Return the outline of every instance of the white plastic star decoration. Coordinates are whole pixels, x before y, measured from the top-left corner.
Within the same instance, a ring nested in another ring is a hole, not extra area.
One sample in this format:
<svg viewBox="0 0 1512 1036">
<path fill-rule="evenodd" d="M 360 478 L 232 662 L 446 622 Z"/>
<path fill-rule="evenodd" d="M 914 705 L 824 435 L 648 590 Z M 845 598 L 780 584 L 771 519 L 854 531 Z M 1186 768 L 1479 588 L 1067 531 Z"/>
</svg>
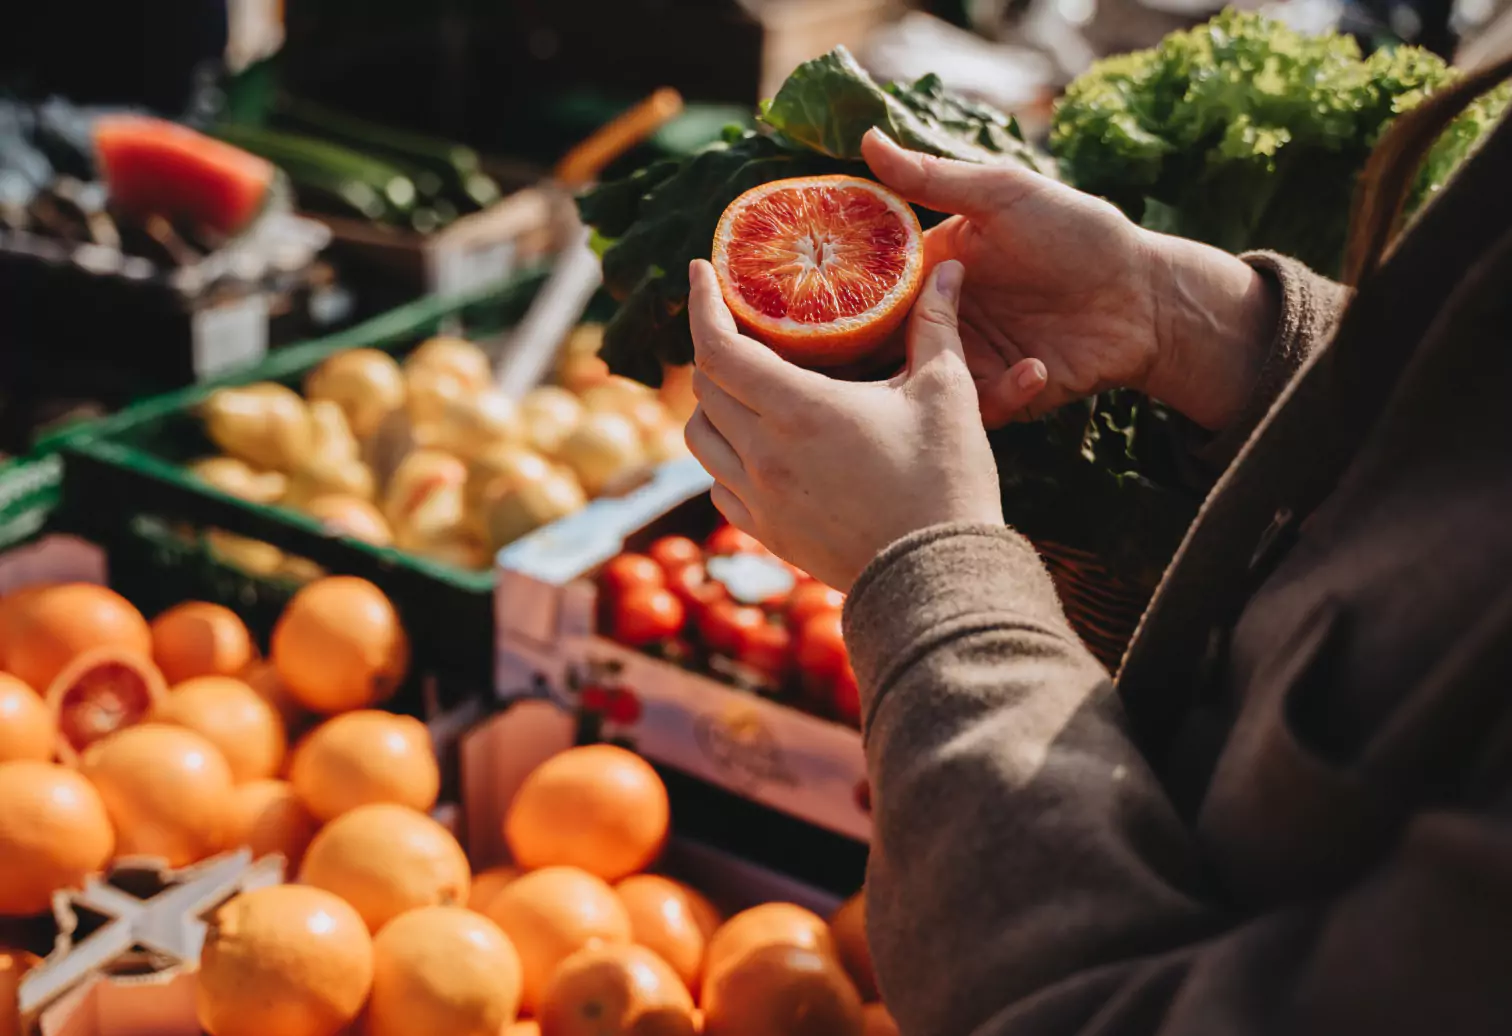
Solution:
<svg viewBox="0 0 1512 1036">
<path fill-rule="evenodd" d="M 275 854 L 253 862 L 251 851 L 243 848 L 176 871 L 153 859 L 125 858 L 115 861 L 109 873 L 90 877 L 82 889 L 59 892 L 53 902 L 59 930 L 54 951 L 21 982 L 18 996 L 21 1018 L 32 1018 L 64 994 L 92 977 L 124 977 L 169 974 L 187 965 L 196 967 L 207 932 L 206 914 L 242 891 L 279 884 L 283 879 L 283 859 Z"/>
</svg>

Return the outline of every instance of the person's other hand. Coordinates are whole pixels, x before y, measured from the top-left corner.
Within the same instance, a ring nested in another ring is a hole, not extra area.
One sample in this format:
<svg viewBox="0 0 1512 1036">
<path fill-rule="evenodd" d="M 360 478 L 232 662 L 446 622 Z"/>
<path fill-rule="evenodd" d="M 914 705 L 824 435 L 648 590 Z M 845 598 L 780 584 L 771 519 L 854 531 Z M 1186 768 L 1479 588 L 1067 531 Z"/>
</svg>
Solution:
<svg viewBox="0 0 1512 1036">
<path fill-rule="evenodd" d="M 990 429 L 1013 419 L 1036 416 L 1072 400 L 1115 387 L 1135 388 L 1163 401 L 1209 429 L 1222 428 L 1247 402 L 1275 316 L 1271 293 L 1258 273 L 1237 258 L 1207 246 L 1142 230 L 1110 204 L 1014 164 L 987 166 L 936 158 L 905 150 L 874 129 L 863 141 L 864 156 L 877 177 L 912 203 L 954 216 L 926 234 L 926 263 L 959 259 L 968 271 L 959 314 L 966 360 L 979 393 L 983 419 Z M 1024 406 L 1025 385 L 1043 376 L 1048 382 L 1029 407 Z"/>
<path fill-rule="evenodd" d="M 731 523 L 761 540 L 773 552 L 835 588 L 847 592 L 864 567 L 886 546 L 910 532 L 951 521 L 1003 524 L 997 474 L 957 330 L 956 313 L 963 273 L 960 263 L 945 261 L 935 268 L 912 311 L 907 329 L 908 363 L 905 370 L 887 382 L 844 382 L 792 365 L 760 343 L 740 334 L 719 290 L 713 268 L 701 259 L 690 266 L 690 317 L 695 350 L 694 392 L 699 402 L 685 433 L 690 450 L 716 480 L 712 501 Z"/>
</svg>

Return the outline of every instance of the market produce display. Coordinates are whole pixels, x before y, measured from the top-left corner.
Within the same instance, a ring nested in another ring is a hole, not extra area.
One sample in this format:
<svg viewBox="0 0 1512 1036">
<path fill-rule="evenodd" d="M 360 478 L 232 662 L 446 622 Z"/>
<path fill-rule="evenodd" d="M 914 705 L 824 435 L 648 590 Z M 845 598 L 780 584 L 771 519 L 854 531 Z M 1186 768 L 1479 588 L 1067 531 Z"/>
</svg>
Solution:
<svg viewBox="0 0 1512 1036">
<path fill-rule="evenodd" d="M 201 410 L 206 435 L 225 453 L 194 461 L 190 470 L 217 489 L 253 503 L 282 505 L 313 517 L 333 533 L 467 569 L 488 569 L 495 550 L 584 506 L 590 499 L 634 482 L 648 467 L 684 454 L 680 418 L 663 396 L 681 409 L 682 404 L 608 372 L 595 354 L 600 332 L 592 325 L 580 328 L 565 345 L 554 383 L 540 386 L 517 403 L 494 387 L 489 359 L 475 344 L 457 337 L 429 338 L 400 362 L 376 348 L 335 353 L 308 375 L 301 394 L 275 382 L 220 389 L 207 398 Z M 308 577 L 310 566 L 264 544 L 213 530 L 206 535 L 212 549 L 250 572 Z"/>
<path fill-rule="evenodd" d="M 881 185 L 856 177 L 830 176 L 778 180 L 747 191 L 729 205 L 717 224 L 711 258 L 724 297 L 739 325 L 795 364 L 819 368 L 843 367 L 865 361 L 884 346 L 906 317 L 923 281 L 923 238 L 918 219 L 906 202 Z"/>
<path fill-rule="evenodd" d="M 0 97 L 0 228 L 28 231 L 63 243 L 98 245 L 144 261 L 164 272 L 195 265 L 246 231 L 277 197 L 278 180 L 274 166 L 260 157 L 176 123 L 138 112 L 77 107 L 57 97 L 37 104 Z"/>
<path fill-rule="evenodd" d="M 549 854 L 538 868 L 499 868 L 471 876 L 456 840 L 422 812 L 392 803 L 354 807 L 318 830 L 297 870 L 299 883 L 240 893 L 212 914 L 197 977 L 198 1014 L 208 1036 L 249 1036 L 271 1032 L 334 1036 L 355 1022 L 368 1034 L 443 1032 L 460 1036 L 495 1036 L 519 1018 L 531 1018 L 542 1036 L 665 1033 L 768 1036 L 852 1036 L 887 1031 L 890 1020 L 877 998 L 866 949 L 861 896 L 848 900 L 829 921 L 796 904 L 773 902 L 741 910 L 728 919 L 700 891 L 670 877 L 637 871 L 610 882 Z M 111 851 L 110 824 L 89 781 L 69 769 L 40 762 L 0 763 L 0 788 L 18 795 L 52 795 L 57 803 L 40 816 L 68 838 L 42 866 L 35 855 L 0 858 L 0 867 L 16 873 L 0 902 L 11 916 L 45 911 L 52 890 L 76 884 L 103 866 Z M 540 771 L 531 775 L 503 820 L 513 849 L 530 823 L 561 824 L 610 850 L 625 828 L 613 811 L 624 806 L 613 755 L 646 765 L 623 749 L 600 745 L 568 749 L 542 765 L 575 775 L 580 812 L 536 813 Z M 666 840 L 671 820 L 662 813 L 652 855 L 641 866 L 652 865 Z M 0 822 L 0 840 L 16 844 L 37 831 L 14 832 Z"/>
<path fill-rule="evenodd" d="M 469 147 L 376 124 L 306 101 L 284 97 L 274 111 L 271 126 L 226 121 L 215 125 L 215 135 L 276 165 L 289 176 L 301 206 L 309 211 L 370 221 L 380 225 L 431 234 L 464 215 L 482 210 L 503 196 L 498 184 L 482 170 L 479 155 Z"/>
<path fill-rule="evenodd" d="M 0 811 L 0 853 L 22 905 L 0 907 L 0 916 L 26 915 L 46 909 L 50 890 L 73 884 L 75 870 L 97 871 L 109 855 L 150 855 L 178 868 L 242 842 L 299 861 L 320 822 L 370 802 L 393 802 L 413 811 L 433 806 L 440 781 L 426 728 L 411 718 L 366 710 L 393 689 L 373 673 L 403 677 L 381 647 L 403 637 L 403 630 L 380 620 L 380 637 L 351 610 L 356 599 L 367 612 L 393 610 L 375 588 L 346 576 L 314 582 L 295 597 L 284 618 L 305 628 L 297 645 L 275 636 L 270 660 L 260 661 L 248 630 L 232 612 L 201 602 L 185 602 L 148 622 L 123 598 L 104 587 L 81 583 L 33 587 L 0 597 L 0 702 L 6 722 L 0 740 L 0 801 L 21 803 L 34 795 L 51 807 Z M 332 680 L 367 691 L 341 700 L 311 696 L 307 689 Z M 318 711 L 354 710 L 322 722 Z"/>
<path fill-rule="evenodd" d="M 1409 46 L 1383 48 L 1363 59 L 1354 38 L 1332 33 L 1309 37 L 1257 14 L 1227 10 L 1205 25 L 1169 36 L 1153 49 L 1104 59 L 1074 81 L 1056 107 L 1051 144 L 1068 179 L 1086 191 L 1107 197 L 1147 227 L 1211 243 L 1228 250 L 1272 249 L 1301 259 L 1323 273 L 1339 272 L 1355 180 L 1369 153 L 1393 118 L 1460 75 L 1434 54 Z M 1504 109 L 1512 92 L 1506 85 L 1475 102 L 1445 133 L 1420 169 L 1408 211 L 1440 189 Z"/>
<path fill-rule="evenodd" d="M 1113 200 L 1144 225 L 1235 249 L 1276 248 L 1326 271 L 1338 270 L 1353 187 L 1370 149 L 1392 119 L 1457 75 L 1432 55 L 1410 47 L 1385 48 L 1363 61 L 1354 41 L 1339 35 L 1306 37 L 1258 15 L 1227 11 L 1205 25 L 1172 35 L 1151 51 L 1109 58 L 1073 82 L 1056 106 L 1049 158 L 1024 145 L 1009 117 L 950 95 L 930 76 L 911 86 L 878 87 L 843 49 L 799 66 L 760 112 L 761 130 L 736 132 L 695 156 L 657 163 L 581 196 L 580 213 L 597 232 L 606 284 L 622 305 L 606 329 L 603 355 L 613 370 L 655 385 L 667 367 L 693 358 L 686 311 L 688 261 L 721 253 L 720 215 L 739 196 L 790 178 L 839 173 L 869 177 L 858 157 L 862 134 L 874 126 L 912 148 L 969 162 L 1016 161 Z M 1184 420 L 1135 392 L 1114 390 L 992 433 L 1007 519 L 1046 554 L 1075 627 L 1105 664 L 1115 667 L 1160 574 L 1173 554 L 1199 503 L 1186 474 Z M 1438 189 L 1501 111 L 1511 90 L 1504 88 L 1471 107 L 1441 140 L 1419 177 L 1415 204 Z M 785 325 L 755 318 L 724 276 L 724 293 L 747 328 L 785 354 L 816 365 L 792 346 Z M 792 259 L 754 250 L 774 278 Z M 940 215 L 920 211 L 925 227 Z"/>
<path fill-rule="evenodd" d="M 597 574 L 599 630 L 622 644 L 852 726 L 860 724 L 859 688 L 844 645 L 840 622 L 845 596 L 776 558 L 758 541 L 727 524 L 715 530 L 702 544 L 686 537 L 670 536 L 653 541 L 643 553 L 623 553 L 605 564 Z"/>
</svg>

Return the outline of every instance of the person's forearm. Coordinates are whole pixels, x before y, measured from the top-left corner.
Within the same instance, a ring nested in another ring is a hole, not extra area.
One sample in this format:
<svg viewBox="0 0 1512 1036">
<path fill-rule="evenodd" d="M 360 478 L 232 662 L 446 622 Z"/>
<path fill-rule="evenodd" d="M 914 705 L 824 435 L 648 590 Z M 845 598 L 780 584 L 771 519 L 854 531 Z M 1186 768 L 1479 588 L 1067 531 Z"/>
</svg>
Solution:
<svg viewBox="0 0 1512 1036">
<path fill-rule="evenodd" d="M 1209 431 L 1221 432 L 1249 407 L 1280 318 L 1281 301 L 1272 281 L 1243 260 L 1213 247 L 1185 239 L 1150 233 L 1148 240 L 1153 286 L 1158 308 L 1159 355 L 1142 390 Z"/>
<path fill-rule="evenodd" d="M 1157 953 L 1218 931 L 1220 922 L 1204 901 L 1195 845 L 1124 730 L 1109 676 L 1066 624 L 1048 573 L 1028 542 L 1003 527 L 954 525 L 920 531 L 888 547 L 859 579 L 846 603 L 846 639 L 860 684 L 875 819 L 867 883 L 869 934 L 884 994 L 905 1032 L 966 1036 L 1003 1008 L 1125 954 Z M 1066 1031 L 1026 1026 L 1013 1032 Z"/>
</svg>

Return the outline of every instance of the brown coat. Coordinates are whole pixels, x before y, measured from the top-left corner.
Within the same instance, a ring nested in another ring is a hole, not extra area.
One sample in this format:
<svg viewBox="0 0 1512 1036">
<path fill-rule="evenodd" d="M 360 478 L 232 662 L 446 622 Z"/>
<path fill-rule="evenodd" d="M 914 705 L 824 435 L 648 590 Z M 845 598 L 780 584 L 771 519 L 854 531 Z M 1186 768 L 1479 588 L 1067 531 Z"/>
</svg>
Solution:
<svg viewBox="0 0 1512 1036">
<path fill-rule="evenodd" d="M 1282 260 L 1252 259 L 1279 277 L 1285 310 L 1255 435 L 1252 421 L 1209 448 L 1217 456 L 1244 446 L 1217 483 L 1146 616 L 1115 683 L 1071 636 L 1041 562 L 1023 539 L 999 528 L 936 527 L 891 545 L 861 576 L 846 607 L 846 632 L 863 690 L 876 826 L 868 879 L 870 933 L 882 988 L 906 1036 L 1353 1036 L 1512 1034 L 1512 123 L 1505 122 L 1333 324 L 1344 299 L 1340 288 Z"/>
</svg>

